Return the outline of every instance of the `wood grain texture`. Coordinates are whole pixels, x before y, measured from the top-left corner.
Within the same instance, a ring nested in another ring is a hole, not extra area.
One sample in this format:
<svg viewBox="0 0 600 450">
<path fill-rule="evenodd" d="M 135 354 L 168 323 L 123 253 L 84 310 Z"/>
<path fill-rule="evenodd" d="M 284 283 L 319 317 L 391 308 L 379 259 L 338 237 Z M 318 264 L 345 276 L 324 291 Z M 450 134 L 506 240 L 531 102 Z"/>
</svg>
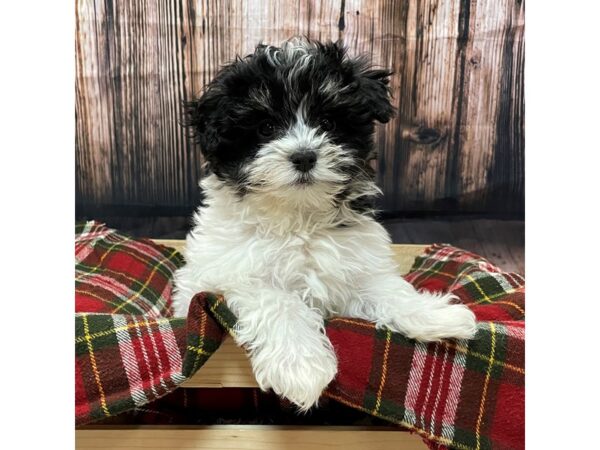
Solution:
<svg viewBox="0 0 600 450">
<path fill-rule="evenodd" d="M 449 220 L 429 219 L 399 219 L 386 221 L 384 225 L 390 234 L 394 242 L 411 243 L 433 242 L 447 243 L 475 253 L 484 257 L 504 271 L 515 272 L 525 275 L 525 226 L 524 221 L 475 219 L 468 220 L 460 219 Z"/>
<path fill-rule="evenodd" d="M 351 54 L 367 53 L 376 65 L 394 69 L 391 88 L 398 115 L 392 122 L 378 128 L 376 139 L 380 157 L 376 169 L 385 194 L 379 207 L 388 211 L 436 211 L 519 212 L 523 211 L 524 175 L 524 104 L 523 100 L 524 28 L 524 3 L 520 0 L 418 0 L 400 1 L 378 0 L 141 0 L 78 0 L 76 4 L 76 200 L 79 205 L 134 205 L 192 207 L 198 203 L 197 183 L 202 174 L 200 153 L 186 137 L 178 122 L 181 114 L 180 102 L 200 93 L 221 66 L 238 54 L 247 55 L 259 41 L 277 43 L 298 34 L 321 40 L 343 40 Z"/>
<path fill-rule="evenodd" d="M 137 448 L 162 450 L 185 449 L 199 449 L 222 450 L 228 449 L 249 450 L 323 450 L 327 449 L 360 450 L 423 450 L 428 448 L 419 436 L 393 428 L 341 427 L 292 427 L 249 425 L 216 425 L 201 427 L 116 427 L 111 429 L 99 426 L 76 430 L 75 436 L 77 450 L 92 449 L 129 449 Z"/>
</svg>

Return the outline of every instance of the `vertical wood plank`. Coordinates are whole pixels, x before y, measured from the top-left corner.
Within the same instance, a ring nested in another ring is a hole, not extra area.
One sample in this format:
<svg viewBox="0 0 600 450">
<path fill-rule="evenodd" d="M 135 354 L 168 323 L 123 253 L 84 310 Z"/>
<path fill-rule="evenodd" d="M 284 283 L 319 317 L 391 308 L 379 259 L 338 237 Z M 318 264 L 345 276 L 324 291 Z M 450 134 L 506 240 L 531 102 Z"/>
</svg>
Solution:
<svg viewBox="0 0 600 450">
<path fill-rule="evenodd" d="M 449 156 L 449 136 L 452 132 L 453 116 L 454 79 L 457 71 L 456 59 L 459 12 L 459 2 L 410 1 L 404 15 L 404 35 L 398 41 L 404 44 L 404 50 L 391 52 L 389 57 L 393 61 L 399 53 L 404 55 L 399 72 L 399 84 L 397 92 L 399 114 L 394 124 L 396 134 L 387 139 L 384 149 L 385 161 L 391 161 L 391 170 L 386 167 L 382 175 L 385 181 L 386 191 L 393 194 L 384 200 L 384 208 L 390 210 L 411 210 L 436 209 L 436 202 L 446 198 L 445 183 L 446 167 Z M 401 21 L 392 19 L 390 26 Z"/>
<path fill-rule="evenodd" d="M 399 116 L 377 130 L 376 138 L 380 159 L 376 166 L 380 184 L 385 192 L 380 207 L 391 212 L 406 210 L 521 211 L 523 207 L 523 50 L 524 6 L 520 0 L 461 0 L 454 2 L 431 0 L 388 1 L 384 0 L 164 0 L 77 0 L 76 5 L 76 128 L 77 202 L 81 204 L 125 205 L 194 206 L 198 200 L 197 182 L 202 173 L 200 152 L 186 137 L 178 122 L 181 114 L 180 101 L 199 94 L 221 66 L 237 55 L 247 55 L 259 41 L 277 44 L 296 34 L 320 40 L 343 40 L 352 55 L 366 53 L 376 65 L 393 69 L 395 74 L 390 85 Z"/>
<path fill-rule="evenodd" d="M 477 203 L 502 210 L 521 210 L 523 206 L 524 155 L 523 116 L 523 56 L 524 4 L 519 0 L 481 0 L 471 1 L 469 19 L 469 43 L 464 59 L 463 111 L 458 125 L 459 132 L 456 144 L 458 157 L 457 194 L 463 208 L 475 208 Z"/>
<path fill-rule="evenodd" d="M 76 11 L 76 143 L 76 191 L 78 199 L 92 203 L 102 202 L 112 198 L 112 180 L 110 174 L 111 158 L 114 147 L 112 139 L 112 128 L 114 121 L 109 105 L 111 92 L 105 84 L 104 70 L 97 56 L 101 53 L 105 35 L 99 28 L 100 23 L 96 18 L 105 14 L 102 8 L 87 0 L 78 0 Z"/>
</svg>

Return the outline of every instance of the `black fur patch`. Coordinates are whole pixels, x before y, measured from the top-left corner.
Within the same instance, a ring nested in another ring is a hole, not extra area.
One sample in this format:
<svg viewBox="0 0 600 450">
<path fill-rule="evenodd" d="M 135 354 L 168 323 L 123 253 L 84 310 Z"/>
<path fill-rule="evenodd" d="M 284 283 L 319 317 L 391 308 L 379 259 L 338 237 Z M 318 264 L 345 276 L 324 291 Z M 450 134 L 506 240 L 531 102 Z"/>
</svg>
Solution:
<svg viewBox="0 0 600 450">
<path fill-rule="evenodd" d="M 327 125 L 330 139 L 351 153 L 356 162 L 352 167 L 344 168 L 359 177 L 374 177 L 372 171 L 362 170 L 373 157 L 373 143 L 374 121 L 387 122 L 395 112 L 389 101 L 389 71 L 370 68 L 365 58 L 350 58 L 343 47 L 335 43 L 323 43 L 303 39 L 303 46 L 295 52 L 278 47 L 258 45 L 253 54 L 235 60 L 222 68 L 200 97 L 185 103 L 185 125 L 190 128 L 201 149 L 210 170 L 220 178 L 235 187 L 242 195 L 246 188 L 242 168 L 252 160 L 261 146 L 270 140 L 280 137 L 294 121 L 301 102 L 304 107 L 309 125 L 316 127 Z M 357 210 L 369 210 L 363 201 L 356 201 Z M 270 132 L 273 127 L 273 134 L 266 136 L 261 130 Z M 353 183 L 348 183 L 347 189 L 352 189 Z"/>
</svg>

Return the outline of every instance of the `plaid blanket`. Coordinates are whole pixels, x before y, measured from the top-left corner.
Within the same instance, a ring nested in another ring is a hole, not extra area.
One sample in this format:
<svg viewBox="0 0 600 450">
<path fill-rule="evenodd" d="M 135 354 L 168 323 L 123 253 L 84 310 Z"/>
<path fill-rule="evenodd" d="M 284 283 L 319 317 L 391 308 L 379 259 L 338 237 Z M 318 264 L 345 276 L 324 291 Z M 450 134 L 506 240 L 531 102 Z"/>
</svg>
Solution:
<svg viewBox="0 0 600 450">
<path fill-rule="evenodd" d="M 195 302 L 188 320 L 170 317 L 170 305 L 173 271 L 183 263 L 183 257 L 174 250 L 143 239 L 131 239 L 94 221 L 76 226 L 75 255 L 75 307 L 75 350 L 76 424 L 80 425 L 113 416 L 145 405 L 169 393 L 197 370 L 220 345 L 224 331 L 199 303 Z"/>
<path fill-rule="evenodd" d="M 406 279 L 420 289 L 451 291 L 472 308 L 480 322 L 475 339 L 425 345 L 384 330 L 376 330 L 372 324 L 358 319 L 334 318 L 327 323 L 326 331 L 338 355 L 339 373 L 324 394 L 331 399 L 417 432 L 426 439 L 431 448 L 482 449 L 524 449 L 524 279 L 517 274 L 503 272 L 479 256 L 450 246 L 435 244 L 417 259 Z M 197 371 L 218 347 L 225 332 L 232 329 L 236 320 L 222 297 L 200 292 L 193 300 L 187 320 L 169 317 L 172 272 L 183 260 L 176 252 L 147 240 L 134 240 L 93 221 L 77 228 L 76 254 L 76 423 L 84 424 L 140 407 L 174 390 L 177 385 Z"/>
</svg>

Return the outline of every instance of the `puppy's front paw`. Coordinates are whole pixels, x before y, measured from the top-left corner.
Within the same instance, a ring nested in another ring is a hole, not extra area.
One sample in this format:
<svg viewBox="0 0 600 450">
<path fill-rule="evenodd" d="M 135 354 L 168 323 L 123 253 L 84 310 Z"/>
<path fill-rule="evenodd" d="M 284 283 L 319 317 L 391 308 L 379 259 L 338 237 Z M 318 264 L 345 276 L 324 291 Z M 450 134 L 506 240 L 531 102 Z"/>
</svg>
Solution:
<svg viewBox="0 0 600 450">
<path fill-rule="evenodd" d="M 445 338 L 458 339 L 470 339 L 474 337 L 477 327 L 476 319 L 474 314 L 466 305 L 451 303 L 457 298 L 449 294 L 441 295 L 426 293 L 419 293 L 418 304 L 412 305 L 411 311 L 398 311 L 393 319 L 384 325 L 394 331 L 399 332 L 410 338 L 425 342 L 438 341 Z"/>
<path fill-rule="evenodd" d="M 277 394 L 297 405 L 300 411 L 304 412 L 317 404 L 322 393 L 337 374 L 337 360 L 331 347 L 300 348 L 300 346 L 293 346 L 286 349 L 284 358 L 268 358 L 269 353 L 274 354 L 266 349 L 253 356 L 252 360 L 255 376 L 262 390 L 266 390 L 270 388 Z"/>
</svg>

